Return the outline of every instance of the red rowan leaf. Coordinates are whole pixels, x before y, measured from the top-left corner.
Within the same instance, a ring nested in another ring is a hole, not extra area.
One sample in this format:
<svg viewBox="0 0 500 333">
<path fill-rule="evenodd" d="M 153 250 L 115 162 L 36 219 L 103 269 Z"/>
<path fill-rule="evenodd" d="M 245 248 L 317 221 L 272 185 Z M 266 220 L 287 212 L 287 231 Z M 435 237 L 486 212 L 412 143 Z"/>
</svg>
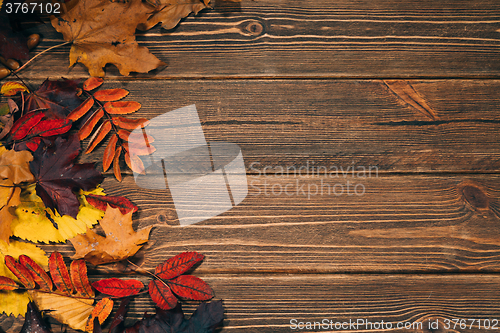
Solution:
<svg viewBox="0 0 500 333">
<path fill-rule="evenodd" d="M 92 286 L 101 293 L 117 297 L 124 297 L 138 294 L 144 287 L 143 283 L 140 281 L 132 279 L 128 280 L 123 280 L 116 278 L 108 278 L 110 279 L 105 279 L 94 282 Z"/>
<path fill-rule="evenodd" d="M 6 277 L 0 276 L 0 290 L 14 290 L 19 289 L 19 287 L 15 281 L 11 279 Z"/>
<path fill-rule="evenodd" d="M 94 104 L 94 98 L 90 97 L 79 106 L 72 111 L 67 117 L 67 119 L 69 119 L 73 121 L 75 121 L 79 119 L 83 116 L 91 109 Z"/>
<path fill-rule="evenodd" d="M 27 268 L 17 262 L 16 261 L 12 256 L 6 255 L 5 258 L 5 263 L 6 265 L 9 269 L 19 280 L 27 289 L 34 289 L 35 287 L 35 282 L 32 277 L 31 274 Z"/>
<path fill-rule="evenodd" d="M 102 102 L 108 102 L 117 101 L 127 96 L 129 93 L 127 90 L 119 88 L 115 88 L 117 89 L 112 89 L 100 90 L 94 93 L 94 98 Z"/>
<path fill-rule="evenodd" d="M 87 91 L 90 91 L 102 85 L 104 81 L 102 78 L 98 77 L 89 77 L 83 84 L 83 89 Z"/>
<path fill-rule="evenodd" d="M 24 115 L 16 121 L 11 129 L 11 135 L 10 140 L 20 140 L 24 138 L 31 130 L 35 126 L 44 118 L 45 114 L 42 112 L 31 112 Z"/>
<path fill-rule="evenodd" d="M 197 263 L 204 259 L 204 255 L 194 251 L 192 252 L 184 252 L 177 255 L 167 260 L 163 263 L 157 266 L 155 270 L 155 275 L 156 275 L 163 279 L 171 279 L 176 277 L 186 272 Z"/>
<path fill-rule="evenodd" d="M 119 196 L 103 196 L 88 194 L 86 197 L 87 202 L 98 209 L 105 211 L 108 204 L 113 208 L 118 208 L 122 214 L 126 214 L 130 211 L 136 212 L 139 208 L 131 202 L 127 198 Z"/>
<path fill-rule="evenodd" d="M 94 318 L 98 318 L 98 324 L 102 324 L 107 317 L 108 317 L 112 310 L 113 306 L 113 301 L 109 298 L 103 298 L 96 304 L 87 323 L 86 327 L 86 331 L 88 332 L 92 332 L 94 328 Z"/>
<path fill-rule="evenodd" d="M 175 307 L 177 303 L 177 299 L 172 293 L 169 287 L 165 285 L 162 281 L 156 280 L 151 280 L 148 287 L 151 298 L 156 304 L 160 309 L 166 310 L 171 309 Z"/>
<path fill-rule="evenodd" d="M 120 101 L 116 102 L 109 102 L 105 103 L 104 107 L 106 111 L 110 114 L 118 115 L 119 114 L 129 114 L 135 112 L 141 108 L 141 104 L 137 102 L 133 101 Z"/>
<path fill-rule="evenodd" d="M 122 149 L 122 147 L 120 146 L 118 147 L 117 147 L 113 161 L 113 171 L 116 179 L 120 182 L 122 181 L 121 171 L 119 163 L 119 159 Z"/>
<path fill-rule="evenodd" d="M 120 138 L 132 144 L 137 143 L 138 145 L 142 144 L 142 145 L 146 144 L 146 146 L 154 142 L 154 138 L 152 136 L 145 133 L 133 133 L 129 131 L 122 129 L 120 129 L 117 133 Z"/>
<path fill-rule="evenodd" d="M 183 333 L 213 333 L 217 327 L 221 324 L 224 318 L 224 308 L 221 301 L 205 302 L 200 304 L 196 310 L 189 319 L 185 318 L 180 302 L 173 310 L 167 310 L 156 309 L 156 315 L 152 316 L 146 314 L 143 319 L 139 321 L 133 326 L 127 329 L 127 333 L 164 333 L 168 332 Z"/>
<path fill-rule="evenodd" d="M 41 290 L 48 291 L 52 291 L 53 287 L 52 281 L 48 275 L 42 267 L 41 267 L 29 257 L 25 255 L 21 255 L 19 258 L 19 263 L 26 267 L 29 271 L 35 282 L 39 285 Z"/>
<path fill-rule="evenodd" d="M 197 277 L 189 275 L 181 275 L 174 279 L 167 282 L 173 293 L 183 298 L 195 300 L 207 300 L 211 299 L 214 295 L 213 291 L 209 285 L 204 281 Z"/>
<path fill-rule="evenodd" d="M 116 144 L 118 140 L 118 138 L 116 134 L 114 134 L 109 141 L 108 144 L 105 149 L 103 157 L 103 171 L 106 172 L 112 164 L 116 149 Z"/>
<path fill-rule="evenodd" d="M 81 128 L 79 131 L 79 140 L 83 140 L 89 136 L 98 122 L 104 115 L 104 111 L 100 108 L 89 118 Z"/>
<path fill-rule="evenodd" d="M 141 159 L 136 155 L 131 155 L 126 151 L 124 155 L 125 157 L 125 161 L 129 168 L 136 173 L 141 174 L 145 174 L 145 168 L 143 163 Z"/>
<path fill-rule="evenodd" d="M 149 120 L 145 118 L 135 119 L 130 119 L 123 117 L 113 117 L 112 120 L 114 125 L 115 125 L 121 128 L 126 129 L 133 130 L 140 127 L 144 127 L 148 125 L 149 121 Z"/>
<path fill-rule="evenodd" d="M 52 279 L 58 290 L 65 294 L 72 294 L 74 287 L 68 271 L 67 267 L 64 262 L 63 258 L 61 254 L 57 252 L 53 252 L 49 259 L 49 268 Z"/>
<path fill-rule="evenodd" d="M 152 145 L 146 145 L 145 143 L 141 144 L 132 143 L 124 142 L 122 145 L 127 152 L 132 156 L 132 155 L 143 156 L 149 155 L 155 152 L 156 148 Z"/>
<path fill-rule="evenodd" d="M 88 279 L 87 274 L 87 268 L 84 259 L 73 260 L 70 266 L 70 271 L 71 279 L 75 288 L 76 292 L 83 297 L 94 297 L 94 293 Z"/>
<path fill-rule="evenodd" d="M 30 140 L 25 142 L 27 148 L 33 152 L 36 151 L 41 141 L 41 138 L 39 137 L 35 137 L 31 139 Z"/>
<path fill-rule="evenodd" d="M 29 134 L 31 136 L 37 135 L 42 137 L 46 137 L 63 134 L 67 132 L 71 129 L 72 125 L 72 121 L 68 119 L 46 119 L 48 120 L 43 120 L 33 127 Z"/>
<path fill-rule="evenodd" d="M 46 207 L 57 210 L 61 215 L 69 215 L 76 218 L 80 205 L 77 196 L 73 191 L 78 189 L 82 189 L 87 191 L 96 187 L 103 179 L 101 173 L 96 170 L 93 163 L 77 164 L 73 162 L 79 154 L 80 147 L 80 143 L 76 134 L 66 139 L 58 137 L 53 141 L 44 140 L 33 154 L 34 159 L 30 163 L 30 169 L 36 180 L 36 193 L 42 200 Z"/>
<path fill-rule="evenodd" d="M 106 119 L 96 132 L 96 135 L 90 140 L 89 145 L 86 150 L 85 154 L 92 152 L 95 147 L 105 138 L 110 131 L 112 127 L 111 121 Z"/>
</svg>

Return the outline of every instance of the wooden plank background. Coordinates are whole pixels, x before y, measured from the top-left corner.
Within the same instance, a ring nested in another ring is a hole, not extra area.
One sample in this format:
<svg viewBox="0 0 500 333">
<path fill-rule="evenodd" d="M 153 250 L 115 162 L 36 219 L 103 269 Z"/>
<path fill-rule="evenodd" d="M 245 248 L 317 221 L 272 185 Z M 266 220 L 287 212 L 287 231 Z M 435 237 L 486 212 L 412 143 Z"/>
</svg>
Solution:
<svg viewBox="0 0 500 333">
<path fill-rule="evenodd" d="M 134 117 L 153 117 L 190 104 L 196 104 L 207 141 L 228 141 L 241 146 L 250 192 L 240 205 L 212 219 L 180 228 L 170 192 L 140 189 L 124 166 L 122 183 L 117 183 L 109 172 L 102 186 L 111 195 L 125 195 L 141 208 L 134 216 L 137 227 L 154 226 L 149 243 L 133 260 L 147 270 L 179 252 L 197 250 L 207 257 L 194 273 L 208 281 L 227 308 L 223 332 L 294 332 L 289 320 L 312 322 L 327 319 L 340 322 L 359 319 L 397 323 L 439 321 L 438 331 L 424 326 L 401 331 L 414 332 L 484 332 L 477 324 L 465 329 L 444 327 L 446 319 L 500 319 L 500 236 L 500 142 L 498 108 L 500 101 L 500 2 L 493 0 L 467 1 L 454 0 L 432 1 L 347 1 L 243 0 L 241 5 L 217 2 L 214 9 L 189 17 L 171 32 L 158 27 L 139 35 L 138 40 L 169 66 L 150 73 L 120 77 L 114 66 L 108 66 L 105 87 L 122 87 L 131 91 L 128 100 L 137 100 L 144 106 Z M 20 75 L 35 84 L 48 77 L 87 78 L 87 72 L 80 64 L 67 69 L 69 47 L 62 47 L 44 55 Z M 136 277 L 129 267 L 119 264 L 90 269 L 92 280 L 106 275 Z M 60 35 L 47 25 L 30 28 L 44 36 L 35 53 L 62 42 Z M 150 299 L 140 297 L 131 302 L 129 324 L 154 308 Z M 318 168 L 376 168 L 372 175 L 317 173 Z M 0 316 L 0 331 L 18 333 L 22 320 Z M 42 247 L 49 252 L 58 249 L 68 258 L 73 252 L 72 245 L 48 244 Z M 327 189 L 347 189 L 348 182 L 364 193 L 326 193 Z M 99 147 L 93 155 L 81 157 L 82 161 L 99 163 L 103 148 Z M 275 174 L 287 169 L 307 170 L 306 174 Z M 187 302 L 185 308 L 191 313 L 196 304 Z M 320 331 L 355 331 L 348 329 Z"/>
</svg>

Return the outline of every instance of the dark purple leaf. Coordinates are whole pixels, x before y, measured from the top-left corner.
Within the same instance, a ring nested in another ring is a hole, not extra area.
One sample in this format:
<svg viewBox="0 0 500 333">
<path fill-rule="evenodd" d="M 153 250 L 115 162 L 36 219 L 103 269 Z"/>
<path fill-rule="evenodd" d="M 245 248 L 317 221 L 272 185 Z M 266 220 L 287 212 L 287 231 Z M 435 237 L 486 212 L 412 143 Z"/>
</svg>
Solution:
<svg viewBox="0 0 500 333">
<path fill-rule="evenodd" d="M 81 189 L 88 191 L 96 187 L 104 179 L 100 172 L 96 170 L 93 163 L 78 164 L 74 164 L 74 159 L 78 156 L 80 148 L 80 142 L 76 133 L 67 139 L 58 136 L 55 140 L 50 140 L 44 139 L 33 154 L 34 158 L 30 165 L 30 169 L 36 179 L 36 193 L 43 201 L 46 207 L 57 210 L 61 215 L 69 215 L 75 218 L 78 212 L 80 203 L 74 191 Z"/>
</svg>

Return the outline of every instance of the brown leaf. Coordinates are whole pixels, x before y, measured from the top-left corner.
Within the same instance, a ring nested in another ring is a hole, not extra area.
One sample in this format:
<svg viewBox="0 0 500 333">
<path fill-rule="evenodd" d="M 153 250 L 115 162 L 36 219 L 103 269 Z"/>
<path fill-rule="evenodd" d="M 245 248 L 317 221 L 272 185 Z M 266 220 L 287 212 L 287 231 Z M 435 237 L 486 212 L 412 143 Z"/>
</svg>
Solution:
<svg viewBox="0 0 500 333">
<path fill-rule="evenodd" d="M 103 140 L 110 131 L 112 127 L 111 121 L 109 120 L 105 120 L 107 121 L 104 121 L 90 141 L 88 146 L 85 152 L 85 154 L 92 152 L 95 147 Z"/>
<path fill-rule="evenodd" d="M 140 47 L 135 38 L 135 31 L 138 24 L 145 22 L 150 15 L 152 8 L 140 0 L 132 0 L 128 2 L 116 2 L 96 0 L 80 0 L 73 8 L 66 13 L 51 19 L 52 24 L 57 31 L 63 34 L 64 40 L 73 42 L 70 53 L 70 67 L 77 62 L 84 64 L 89 70 L 91 76 L 104 76 L 103 68 L 106 64 L 111 63 L 118 67 L 121 74 L 127 76 L 131 72 L 145 73 L 165 64 L 150 53 L 146 47 Z"/>
<path fill-rule="evenodd" d="M 116 144 L 118 140 L 118 138 L 116 134 L 114 134 L 109 141 L 108 144 L 105 149 L 103 157 L 103 172 L 105 172 L 108 170 L 112 163 L 115 155 L 116 148 Z"/>
<path fill-rule="evenodd" d="M 144 243 L 148 241 L 151 226 L 138 230 L 137 232 L 133 230 L 132 223 L 132 211 L 126 214 L 122 214 L 119 209 L 108 206 L 104 216 L 100 224 L 106 235 L 106 238 L 97 234 L 93 230 L 87 229 L 86 235 L 78 235 L 70 240 L 75 248 L 76 252 L 73 258 L 83 258 L 94 265 L 119 261 L 127 258 L 135 254 Z"/>
<path fill-rule="evenodd" d="M 179 22 L 183 18 L 187 16 L 193 11 L 196 15 L 201 10 L 208 7 L 210 0 L 157 0 L 161 3 L 156 7 L 161 9 L 148 18 L 147 22 L 139 25 L 138 29 L 143 31 L 151 29 L 152 27 L 161 22 L 164 29 L 173 29 Z"/>
<path fill-rule="evenodd" d="M 81 140 L 83 140 L 89 136 L 97 123 L 104 115 L 104 110 L 103 112 L 102 108 L 96 111 L 87 121 L 78 132 L 80 141 Z"/>
</svg>

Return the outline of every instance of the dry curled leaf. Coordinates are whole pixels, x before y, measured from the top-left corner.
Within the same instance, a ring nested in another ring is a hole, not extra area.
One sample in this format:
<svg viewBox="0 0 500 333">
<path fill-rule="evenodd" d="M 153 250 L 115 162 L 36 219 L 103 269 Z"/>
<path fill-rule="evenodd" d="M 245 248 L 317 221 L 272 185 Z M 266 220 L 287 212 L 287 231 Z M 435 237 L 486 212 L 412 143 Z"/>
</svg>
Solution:
<svg viewBox="0 0 500 333">
<path fill-rule="evenodd" d="M 72 258 L 83 258 L 94 265 L 115 262 L 125 259 L 135 254 L 144 243 L 148 241 L 150 231 L 152 226 L 141 229 L 136 232 L 132 226 L 132 211 L 122 214 L 118 208 L 113 208 L 108 205 L 104 216 L 100 223 L 107 237 L 100 236 L 92 230 L 88 229 L 86 234 L 82 235 L 78 235 L 70 240 L 75 248 L 76 252 Z"/>
<path fill-rule="evenodd" d="M 149 30 L 157 24 L 161 22 L 164 29 L 173 29 L 179 22 L 183 18 L 187 16 L 193 11 L 196 15 L 201 10 L 208 7 L 210 0 L 158 0 L 159 4 L 157 7 L 159 10 L 149 17 L 146 23 L 139 25 L 139 30 Z"/>
<path fill-rule="evenodd" d="M 139 46 L 134 35 L 137 25 L 146 21 L 153 8 L 139 0 L 132 0 L 128 2 L 116 2 L 96 0 L 80 0 L 76 5 L 66 13 L 51 19 L 52 24 L 57 31 L 63 34 L 64 39 L 73 43 L 70 52 L 70 66 L 78 62 L 84 64 L 89 70 L 91 76 L 104 76 L 103 68 L 108 62 L 117 66 L 121 74 L 127 76 L 131 72 L 146 73 L 165 64 L 157 58 L 145 47 Z"/>
</svg>

